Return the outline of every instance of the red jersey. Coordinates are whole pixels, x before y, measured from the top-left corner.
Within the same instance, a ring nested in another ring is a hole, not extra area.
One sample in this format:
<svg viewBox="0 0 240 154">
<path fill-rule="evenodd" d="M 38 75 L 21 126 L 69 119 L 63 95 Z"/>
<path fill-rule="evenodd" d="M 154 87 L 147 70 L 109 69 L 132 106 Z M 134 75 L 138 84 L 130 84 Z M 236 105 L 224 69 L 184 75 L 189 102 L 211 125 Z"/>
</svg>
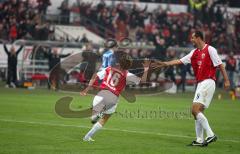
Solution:
<svg viewBox="0 0 240 154">
<path fill-rule="evenodd" d="M 106 69 L 102 71 L 97 73 L 99 79 L 103 79 L 103 80 L 99 88 L 103 90 L 106 89 L 110 91 L 114 94 L 118 96 L 120 96 L 119 95 L 125 87 L 127 82 L 128 81 L 135 82 L 133 83 L 137 84 L 140 82 L 140 78 L 131 73 L 130 74 L 127 70 L 123 71 L 120 71 L 119 69 L 112 67 L 107 67 Z"/>
<path fill-rule="evenodd" d="M 223 63 L 217 53 L 216 49 L 206 44 L 202 50 L 198 49 L 196 49 L 192 50 L 189 54 L 179 60 L 185 64 L 187 63 L 191 63 L 193 69 L 197 82 L 200 82 L 206 79 L 211 79 L 216 80 L 216 75 L 215 77 L 216 71 L 216 67 L 221 64 Z"/>
</svg>

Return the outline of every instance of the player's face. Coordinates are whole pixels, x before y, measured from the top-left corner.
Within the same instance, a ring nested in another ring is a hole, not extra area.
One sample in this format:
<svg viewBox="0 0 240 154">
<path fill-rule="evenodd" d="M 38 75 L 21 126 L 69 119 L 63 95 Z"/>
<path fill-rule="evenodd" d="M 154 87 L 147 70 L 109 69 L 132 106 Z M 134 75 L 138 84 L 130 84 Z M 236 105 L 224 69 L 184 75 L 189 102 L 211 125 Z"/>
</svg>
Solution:
<svg viewBox="0 0 240 154">
<path fill-rule="evenodd" d="M 198 39 L 195 35 L 195 33 L 193 33 L 191 38 L 191 42 L 192 42 L 194 46 L 196 46 Z"/>
<path fill-rule="evenodd" d="M 15 52 L 15 47 L 13 45 L 10 50 L 13 55 Z"/>
<path fill-rule="evenodd" d="M 57 55 L 58 53 L 58 51 L 55 47 L 53 50 L 53 54 Z"/>
</svg>

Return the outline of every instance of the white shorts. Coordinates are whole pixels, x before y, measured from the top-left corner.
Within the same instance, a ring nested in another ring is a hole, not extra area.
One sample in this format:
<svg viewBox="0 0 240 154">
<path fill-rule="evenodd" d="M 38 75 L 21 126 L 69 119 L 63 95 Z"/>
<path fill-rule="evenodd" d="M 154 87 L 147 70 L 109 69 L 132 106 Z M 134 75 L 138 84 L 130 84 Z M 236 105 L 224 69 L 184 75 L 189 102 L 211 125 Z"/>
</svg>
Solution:
<svg viewBox="0 0 240 154">
<path fill-rule="evenodd" d="M 117 107 L 118 100 L 118 96 L 117 96 L 111 92 L 107 90 L 102 90 L 94 97 L 93 102 L 93 114 L 97 114 L 101 112 L 105 114 L 110 114 L 114 113 Z"/>
<path fill-rule="evenodd" d="M 205 108 L 208 108 L 212 99 L 215 89 L 215 81 L 211 79 L 208 79 L 204 80 L 202 82 L 198 83 L 194 98 L 193 103 L 199 103 L 203 104 Z"/>
</svg>

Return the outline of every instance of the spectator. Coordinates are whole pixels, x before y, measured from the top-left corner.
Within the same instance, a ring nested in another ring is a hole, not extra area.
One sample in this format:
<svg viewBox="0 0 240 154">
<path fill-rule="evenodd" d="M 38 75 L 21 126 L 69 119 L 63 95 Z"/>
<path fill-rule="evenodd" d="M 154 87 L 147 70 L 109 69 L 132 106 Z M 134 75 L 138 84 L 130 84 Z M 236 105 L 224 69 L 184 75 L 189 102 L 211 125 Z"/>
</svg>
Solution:
<svg viewBox="0 0 240 154">
<path fill-rule="evenodd" d="M 139 26 L 139 24 L 141 21 L 141 15 L 145 14 L 147 9 L 147 4 L 143 10 L 139 10 L 141 9 L 135 4 L 134 3 L 132 8 L 131 11 L 129 18 L 130 16 L 129 23 L 130 29 L 134 29 L 138 27 L 136 26 Z"/>
<path fill-rule="evenodd" d="M 181 89 L 183 93 L 184 91 L 185 93 L 186 87 L 185 89 L 186 83 L 186 77 L 188 72 L 192 77 L 193 75 L 191 71 L 191 65 L 189 64 L 186 65 L 182 64 L 178 66 L 177 72 L 180 76 L 181 77 L 180 81 L 177 86 L 177 90 Z M 181 54 L 180 56 L 182 57 L 186 55 L 187 54 Z"/>
<path fill-rule="evenodd" d="M 184 64 L 180 64 L 182 65 L 179 65 L 178 70 L 178 74 L 179 74 L 181 78 L 180 77 L 180 81 L 177 86 L 177 90 L 179 90 L 181 87 L 182 92 L 185 92 L 186 76 L 187 74 L 186 69 L 187 69 L 185 65 Z"/>
<path fill-rule="evenodd" d="M 167 70 L 165 72 L 165 78 L 167 79 L 171 79 L 171 81 L 173 81 L 176 85 L 176 82 L 174 70 L 174 66 L 169 66 Z M 171 58 L 171 60 L 175 58 L 175 51 L 171 50 L 167 52 L 167 59 L 170 60 Z"/>
<path fill-rule="evenodd" d="M 51 4 L 50 0 L 37 0 L 38 4 L 38 13 L 41 14 L 46 15 L 47 10 L 48 6 L 52 5 Z"/>
<path fill-rule="evenodd" d="M 207 0 L 189 0 L 190 12 L 194 14 L 194 15 L 200 17 L 198 18 L 203 19 L 202 14 L 202 12 L 203 8 L 207 5 Z"/>
<path fill-rule="evenodd" d="M 11 41 L 12 42 L 16 40 L 18 36 L 18 31 L 16 23 L 16 18 L 11 18 L 13 19 L 9 19 L 11 20 L 9 32 L 9 37 Z"/>
<path fill-rule="evenodd" d="M 166 60 L 166 54 L 167 46 L 166 46 L 164 38 L 160 38 L 160 37 L 161 36 L 157 35 L 154 42 L 156 48 L 155 49 L 153 53 L 152 51 L 152 57 L 155 59 L 162 61 Z"/>
<path fill-rule="evenodd" d="M 88 38 L 87 38 L 85 33 L 84 33 L 80 41 L 80 42 L 84 44 L 89 42 Z"/>
<path fill-rule="evenodd" d="M 16 51 L 15 47 L 13 45 L 11 48 L 9 53 L 9 49 L 8 51 L 6 44 L 4 44 L 4 50 L 6 53 L 8 57 L 8 67 L 7 78 L 7 82 L 6 86 L 8 89 L 11 85 L 14 88 L 16 88 L 17 72 L 17 67 L 18 55 L 22 49 L 24 47 L 22 46 Z"/>
<path fill-rule="evenodd" d="M 54 90 L 58 90 L 59 88 L 60 73 L 61 69 L 61 63 L 60 65 L 61 58 L 64 58 L 69 56 L 72 54 L 60 54 L 59 55 L 58 50 L 57 48 L 53 48 L 51 53 L 51 50 L 45 52 L 45 56 L 48 58 L 49 62 L 49 73 L 50 71 L 49 78 L 49 83 L 48 88 L 50 89 L 51 87 L 51 85 Z"/>
<path fill-rule="evenodd" d="M 80 72 L 84 72 L 84 77 L 87 81 L 91 81 L 90 80 L 96 70 L 96 64 L 98 57 L 97 53 L 94 53 L 91 42 L 86 44 L 86 49 L 83 51 L 82 56 L 83 58 L 82 63 L 80 68 Z"/>
<path fill-rule="evenodd" d="M 61 4 L 62 5 L 58 8 L 61 10 L 60 16 L 61 20 L 61 24 L 69 24 L 70 10 L 69 6 L 68 5 L 68 0 L 64 0 Z"/>
<path fill-rule="evenodd" d="M 37 23 L 35 27 L 34 38 L 36 40 L 47 40 L 50 32 L 49 29 L 49 24 L 47 23 L 43 23 L 39 17 L 37 20 Z"/>
<path fill-rule="evenodd" d="M 150 12 L 147 9 L 147 5 L 142 11 L 137 5 L 136 1 L 129 10 L 129 6 L 122 3 L 114 5 L 108 6 L 103 1 L 97 5 L 99 7 L 96 7 L 84 2 L 80 3 L 79 7 L 81 15 L 86 17 L 82 19 L 89 18 L 93 22 L 97 21 L 97 29 L 95 24 L 86 24 L 90 30 L 94 30 L 102 36 L 110 36 L 109 33 L 114 34 L 115 38 L 118 39 L 127 36 L 137 41 L 147 41 L 147 44 L 154 42 L 154 34 L 150 33 L 156 29 L 161 31 L 161 35 L 160 37 L 165 39 L 165 43 L 167 47 L 171 46 L 192 47 L 190 40 L 192 32 L 199 29 L 203 30 L 206 34 L 206 42 L 215 45 L 220 45 L 220 53 L 227 53 L 227 49 L 229 48 L 234 51 L 239 51 L 240 49 L 239 43 L 240 34 L 236 33 L 239 31 L 239 18 L 237 15 L 233 17 L 231 15 L 231 24 L 227 24 L 230 22 L 226 22 L 226 18 L 230 12 L 221 11 L 221 7 L 218 1 L 211 2 L 206 0 L 189 0 L 190 6 L 192 9 L 192 13 L 185 13 L 175 14 L 174 16 L 165 9 L 160 7 L 155 10 Z M 226 38 L 222 39 L 217 39 L 222 33 Z M 210 18 L 205 16 L 211 14 Z M 236 35 L 232 35 L 233 30 Z M 170 3 L 175 3 L 175 1 L 171 1 Z M 227 35 L 230 31 L 231 35 Z M 182 3 L 187 3 L 187 0 Z M 199 17 L 200 14 L 204 17 Z M 224 39 L 224 44 L 222 44 Z M 216 6 L 219 6 L 217 9 Z"/>
<path fill-rule="evenodd" d="M 231 90 L 234 90 L 235 89 L 234 76 L 234 72 L 236 71 L 237 63 L 236 59 L 234 58 L 234 54 L 232 51 L 226 61 L 226 68 L 229 78 L 230 82 L 230 86 Z"/>
<path fill-rule="evenodd" d="M 97 10 L 100 11 L 102 11 L 105 7 L 106 5 L 104 0 L 101 0 L 97 6 Z"/>
<path fill-rule="evenodd" d="M 5 1 L 1 3 L 0 4 L 0 19 L 1 19 L 0 23 L 1 27 L 3 27 L 4 31 L 2 31 L 0 35 L 0 39 L 8 40 L 9 41 L 13 41 L 17 39 L 25 38 L 32 39 L 32 36 L 38 36 L 35 38 L 40 39 L 37 37 L 41 36 L 45 36 L 44 34 L 48 35 L 47 30 L 48 26 L 45 27 L 45 31 L 41 31 L 41 35 L 37 34 L 38 35 L 34 35 L 34 32 L 39 30 L 38 28 L 43 25 L 44 25 L 41 20 L 41 25 L 39 25 L 41 17 L 37 15 L 35 11 L 35 6 L 39 8 L 41 10 L 39 15 L 41 15 L 45 13 L 48 5 L 50 4 L 50 0 L 38 0 L 39 5 L 35 5 L 34 6 L 33 1 L 15 0 L 8 0 L 10 1 Z M 49 37 L 44 37 L 44 40 L 48 38 Z"/>
</svg>

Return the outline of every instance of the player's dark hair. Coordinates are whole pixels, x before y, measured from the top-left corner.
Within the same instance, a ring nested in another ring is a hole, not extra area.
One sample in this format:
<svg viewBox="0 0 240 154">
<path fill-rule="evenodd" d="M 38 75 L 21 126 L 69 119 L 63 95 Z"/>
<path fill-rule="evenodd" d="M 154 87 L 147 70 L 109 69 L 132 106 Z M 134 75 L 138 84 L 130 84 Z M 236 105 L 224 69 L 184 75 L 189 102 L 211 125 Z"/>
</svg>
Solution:
<svg viewBox="0 0 240 154">
<path fill-rule="evenodd" d="M 119 63 L 121 68 L 125 70 L 128 70 L 132 65 L 132 58 L 127 54 L 122 54 L 120 58 L 119 56 Z"/>
<path fill-rule="evenodd" d="M 117 41 L 113 39 L 107 39 L 105 43 L 104 44 L 105 48 L 106 48 L 110 49 L 118 46 Z"/>
<path fill-rule="evenodd" d="M 204 34 L 200 31 L 195 31 L 194 33 L 195 37 L 200 37 L 203 41 L 204 39 Z"/>
</svg>

